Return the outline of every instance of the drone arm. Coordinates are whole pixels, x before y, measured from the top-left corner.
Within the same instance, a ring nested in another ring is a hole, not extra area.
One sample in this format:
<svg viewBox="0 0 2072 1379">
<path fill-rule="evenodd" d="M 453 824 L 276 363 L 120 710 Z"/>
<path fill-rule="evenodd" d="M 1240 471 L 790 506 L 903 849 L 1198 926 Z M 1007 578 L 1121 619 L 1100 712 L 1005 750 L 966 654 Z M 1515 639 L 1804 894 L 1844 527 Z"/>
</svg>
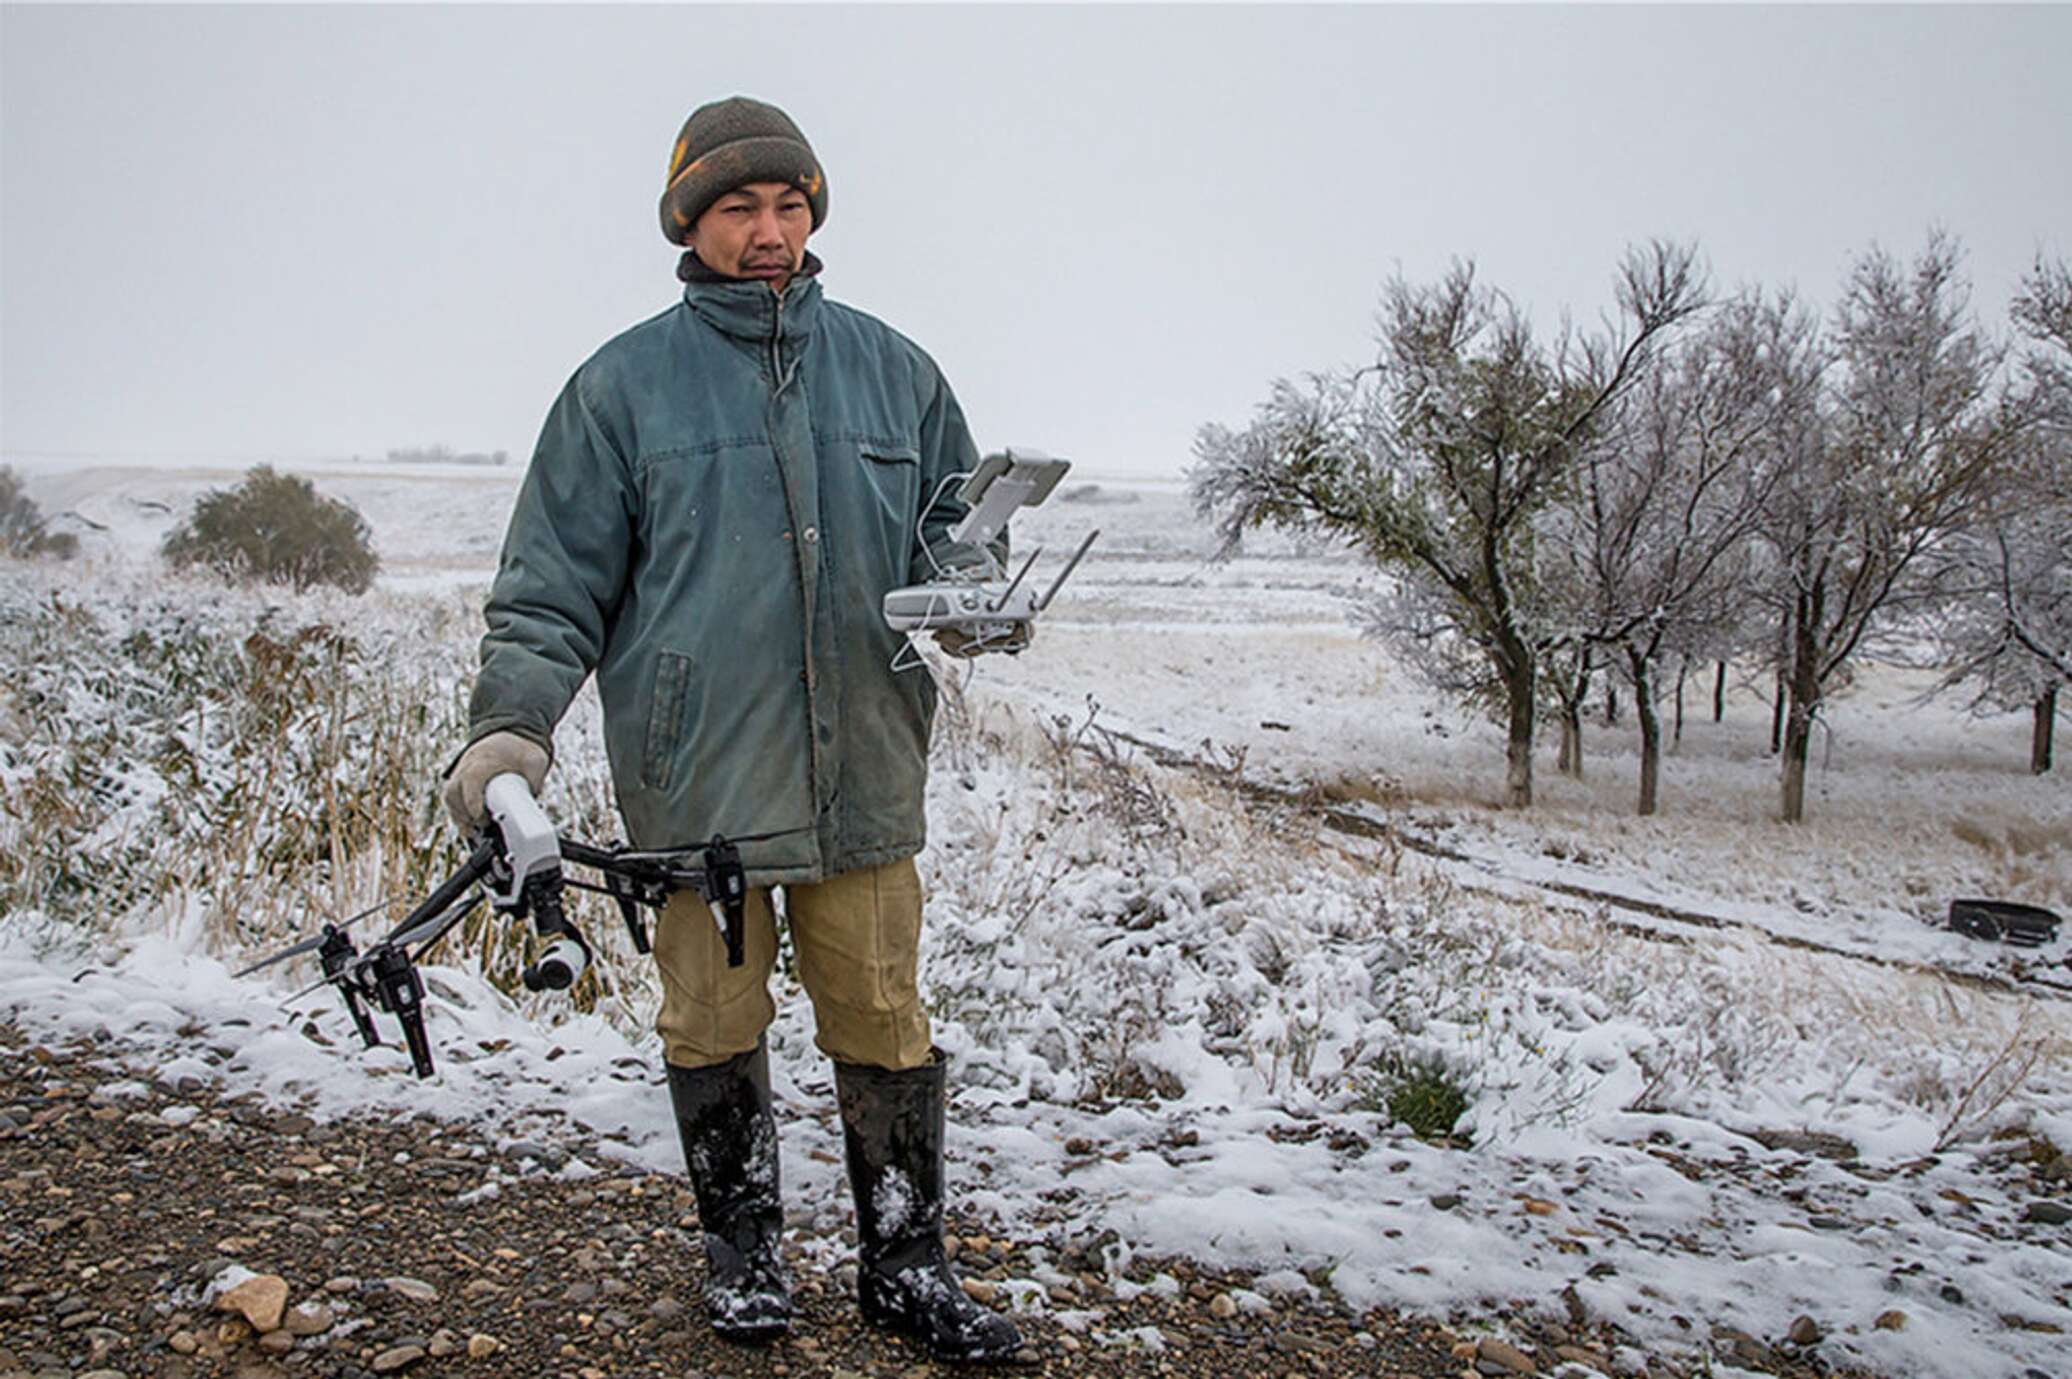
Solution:
<svg viewBox="0 0 2072 1379">
<path fill-rule="evenodd" d="M 404 918 L 391 933 L 391 937 L 409 932 L 455 904 L 474 886 L 492 871 L 497 861 L 497 847 L 492 839 L 484 838 L 476 846 L 466 861 Z"/>
<path fill-rule="evenodd" d="M 638 951 L 648 952 L 646 933 L 634 907 L 639 903 L 661 909 L 673 891 L 688 890 L 708 902 L 726 945 L 729 966 L 740 966 L 745 960 L 746 871 L 737 844 L 717 835 L 697 852 L 641 853 L 603 850 L 573 839 L 562 839 L 562 853 L 566 861 L 594 868 L 605 877 L 605 886 L 570 883 L 611 895 L 618 904 Z M 686 865 L 694 855 L 698 864 Z"/>
</svg>

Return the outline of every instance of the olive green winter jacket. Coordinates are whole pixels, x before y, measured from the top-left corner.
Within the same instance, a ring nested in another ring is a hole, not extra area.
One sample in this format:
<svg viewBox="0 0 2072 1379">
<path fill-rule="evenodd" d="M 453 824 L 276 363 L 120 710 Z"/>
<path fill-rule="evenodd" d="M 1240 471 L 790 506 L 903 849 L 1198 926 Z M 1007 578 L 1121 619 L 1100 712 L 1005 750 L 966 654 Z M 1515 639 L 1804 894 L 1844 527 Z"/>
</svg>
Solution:
<svg viewBox="0 0 2072 1379">
<path fill-rule="evenodd" d="M 810 272 L 793 278 L 780 298 L 761 282 L 690 281 L 682 303 L 612 339 L 577 370 L 552 408 L 517 500 L 485 613 L 489 628 L 471 704 L 470 740 L 507 729 L 551 747 L 551 733 L 587 674 L 596 672 L 617 799 L 635 846 L 661 848 L 744 835 L 781 834 L 742 846 L 752 885 L 811 881 L 914 854 L 924 845 L 923 789 L 935 691 L 927 671 L 890 669 L 903 640 L 882 619 L 882 595 L 955 559 L 945 530 L 965 513 L 946 477 L 973 468 L 977 456 L 953 392 L 926 353 L 874 317 L 826 300 Z"/>
</svg>

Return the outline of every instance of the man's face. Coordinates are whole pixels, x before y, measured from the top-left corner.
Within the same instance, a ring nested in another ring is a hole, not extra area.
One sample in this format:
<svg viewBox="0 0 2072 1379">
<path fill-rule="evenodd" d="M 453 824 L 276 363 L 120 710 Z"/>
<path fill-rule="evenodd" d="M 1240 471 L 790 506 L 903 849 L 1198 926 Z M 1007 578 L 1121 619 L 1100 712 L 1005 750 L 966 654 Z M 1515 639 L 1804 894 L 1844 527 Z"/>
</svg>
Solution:
<svg viewBox="0 0 2072 1379">
<path fill-rule="evenodd" d="M 721 195 L 693 224 L 688 242 L 708 268 L 731 277 L 767 281 L 778 294 L 802 265 L 806 240 L 812 229 L 811 207 L 805 193 L 786 183 L 765 182 L 747 184 Z"/>
</svg>

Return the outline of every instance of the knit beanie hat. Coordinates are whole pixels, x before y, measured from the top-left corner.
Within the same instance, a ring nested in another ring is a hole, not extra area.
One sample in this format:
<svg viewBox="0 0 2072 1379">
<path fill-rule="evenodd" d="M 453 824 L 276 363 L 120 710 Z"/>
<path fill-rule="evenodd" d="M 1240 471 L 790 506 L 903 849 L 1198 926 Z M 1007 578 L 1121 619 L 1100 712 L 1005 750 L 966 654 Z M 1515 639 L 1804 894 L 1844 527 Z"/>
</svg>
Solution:
<svg viewBox="0 0 2072 1379">
<path fill-rule="evenodd" d="M 662 233 L 672 243 L 683 244 L 699 216 L 725 193 L 752 182 L 782 182 L 797 187 L 809 199 L 813 229 L 818 229 L 827 217 L 826 181 L 809 143 L 790 118 L 780 108 L 738 95 L 699 107 L 686 121 L 673 148 L 666 186 L 659 205 Z"/>
</svg>

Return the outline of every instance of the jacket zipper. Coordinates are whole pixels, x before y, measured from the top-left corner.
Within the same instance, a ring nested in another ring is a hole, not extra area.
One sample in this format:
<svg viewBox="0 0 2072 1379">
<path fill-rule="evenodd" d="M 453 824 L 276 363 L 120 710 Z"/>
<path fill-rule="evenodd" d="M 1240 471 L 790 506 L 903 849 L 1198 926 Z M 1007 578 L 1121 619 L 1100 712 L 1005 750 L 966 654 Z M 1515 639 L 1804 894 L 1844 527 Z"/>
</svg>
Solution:
<svg viewBox="0 0 2072 1379">
<path fill-rule="evenodd" d="M 802 609 L 803 633 L 803 674 L 807 695 L 806 729 L 809 758 L 809 777 L 817 852 L 821 810 L 820 785 L 823 769 L 823 757 L 814 707 L 818 696 L 813 654 L 813 600 L 807 598 Z M 773 327 L 769 346 L 773 385 L 773 398 L 780 394 L 787 380 L 782 365 L 782 295 L 776 295 L 773 311 Z M 802 593 L 806 587 L 807 577 L 803 564 L 808 558 L 803 541 L 795 543 L 795 557 L 803 563 L 800 572 Z"/>
</svg>

